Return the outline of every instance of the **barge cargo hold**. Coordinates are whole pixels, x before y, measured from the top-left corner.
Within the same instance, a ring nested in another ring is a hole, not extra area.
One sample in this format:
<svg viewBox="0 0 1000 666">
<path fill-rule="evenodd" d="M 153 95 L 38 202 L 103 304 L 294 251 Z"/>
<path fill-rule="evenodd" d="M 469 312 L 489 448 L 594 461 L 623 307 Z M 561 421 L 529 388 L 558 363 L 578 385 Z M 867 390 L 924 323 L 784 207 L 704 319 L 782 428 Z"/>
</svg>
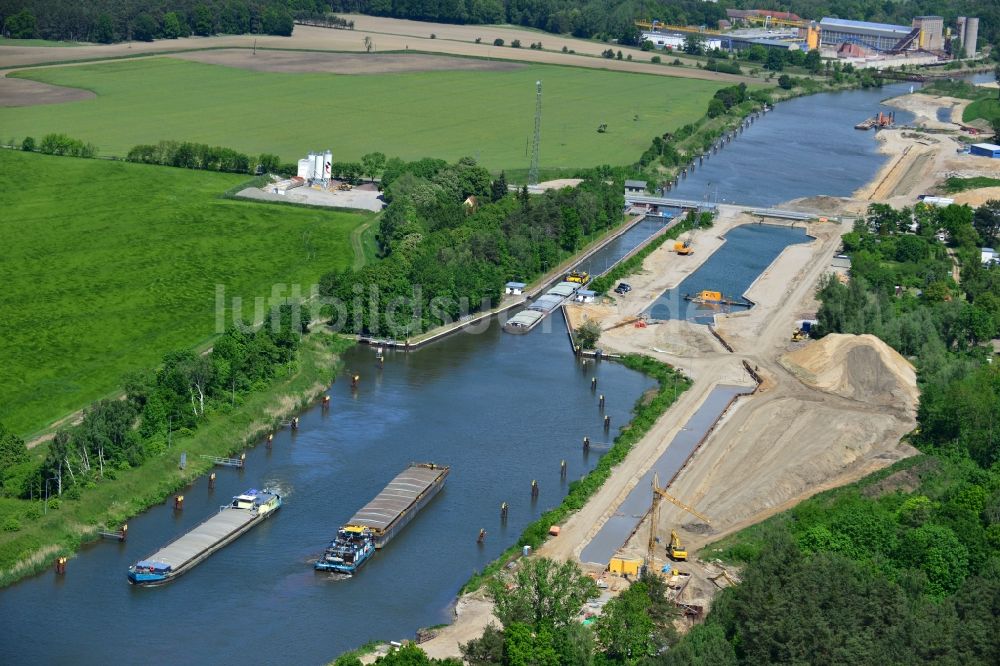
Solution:
<svg viewBox="0 0 1000 666">
<path fill-rule="evenodd" d="M 131 584 L 150 587 L 164 584 L 185 573 L 215 552 L 231 542 L 275 512 L 282 504 L 281 496 L 270 490 L 260 491 L 252 489 L 235 497 L 230 504 L 220 507 L 219 511 L 155 553 L 131 566 L 128 572 L 128 579 Z"/>
<path fill-rule="evenodd" d="M 375 548 L 381 549 L 440 491 L 450 470 L 450 466 L 440 466 L 430 463 L 413 463 L 390 482 L 383 491 L 354 515 L 347 524 L 353 526 L 361 526 L 369 528 L 374 536 Z"/>
</svg>

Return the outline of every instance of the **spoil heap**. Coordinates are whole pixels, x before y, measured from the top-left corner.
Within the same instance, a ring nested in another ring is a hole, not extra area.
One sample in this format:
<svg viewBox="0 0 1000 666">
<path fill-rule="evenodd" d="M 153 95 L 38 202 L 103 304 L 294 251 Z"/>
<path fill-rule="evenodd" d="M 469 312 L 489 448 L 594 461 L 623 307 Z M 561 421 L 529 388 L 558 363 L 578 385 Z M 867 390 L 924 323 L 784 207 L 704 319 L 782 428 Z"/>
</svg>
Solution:
<svg viewBox="0 0 1000 666">
<path fill-rule="evenodd" d="M 919 396 L 914 368 L 904 357 L 873 335 L 832 334 L 781 357 L 780 363 L 808 386 L 846 398 L 869 404 L 896 408 L 909 412 L 915 409 Z"/>
</svg>

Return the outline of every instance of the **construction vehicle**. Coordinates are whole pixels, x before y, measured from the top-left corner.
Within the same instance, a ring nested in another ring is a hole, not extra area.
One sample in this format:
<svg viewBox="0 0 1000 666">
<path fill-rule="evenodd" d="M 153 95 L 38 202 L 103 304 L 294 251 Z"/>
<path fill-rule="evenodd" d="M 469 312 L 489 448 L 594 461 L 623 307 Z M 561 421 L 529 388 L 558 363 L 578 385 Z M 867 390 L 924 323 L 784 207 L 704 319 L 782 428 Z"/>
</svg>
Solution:
<svg viewBox="0 0 1000 666">
<path fill-rule="evenodd" d="M 676 531 L 672 529 L 671 534 L 671 538 L 668 551 L 671 558 L 676 561 L 687 561 L 687 551 L 683 547 Z"/>
<path fill-rule="evenodd" d="M 682 255 L 689 255 L 693 254 L 693 249 L 689 241 L 675 241 L 674 246 L 674 250 L 677 254 Z"/>
<path fill-rule="evenodd" d="M 574 271 L 566 275 L 565 281 L 570 282 L 582 284 L 586 284 L 589 280 L 589 274 L 585 272 L 581 271 Z"/>
<path fill-rule="evenodd" d="M 808 335 L 800 328 L 796 328 L 793 332 L 791 340 L 795 342 L 801 341 L 807 339 Z"/>
<path fill-rule="evenodd" d="M 652 484 L 653 495 L 650 511 L 650 530 L 646 558 L 647 571 L 652 571 L 655 544 L 657 539 L 656 534 L 659 512 L 659 506 L 662 499 L 666 499 L 675 505 L 698 518 L 707 525 L 711 524 L 710 520 L 699 512 L 668 493 L 665 488 L 659 487 L 658 482 L 658 476 L 654 473 Z M 673 559 L 687 560 L 687 553 L 683 548 L 676 531 L 671 530 L 671 542 L 668 547 L 668 552 Z"/>
<path fill-rule="evenodd" d="M 349 183 L 343 182 L 345 183 L 341 183 L 338 187 L 338 190 L 347 191 L 353 190 L 353 186 Z"/>
</svg>

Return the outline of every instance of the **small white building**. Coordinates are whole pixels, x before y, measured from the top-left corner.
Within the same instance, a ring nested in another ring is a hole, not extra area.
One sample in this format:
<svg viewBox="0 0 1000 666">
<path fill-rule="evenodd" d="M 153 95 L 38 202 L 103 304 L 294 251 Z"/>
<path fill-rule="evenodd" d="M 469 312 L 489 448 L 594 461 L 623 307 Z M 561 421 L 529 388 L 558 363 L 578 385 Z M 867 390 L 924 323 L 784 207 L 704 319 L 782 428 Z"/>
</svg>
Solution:
<svg viewBox="0 0 1000 666">
<path fill-rule="evenodd" d="M 526 283 L 518 282 L 508 282 L 505 286 L 505 294 L 512 295 L 522 295 L 524 290 L 526 286 Z"/>
<path fill-rule="evenodd" d="M 651 42 L 656 49 L 680 50 L 684 46 L 686 35 L 679 33 L 643 32 L 640 40 Z M 710 37 L 702 34 L 703 48 L 707 50 L 722 48 L 722 39 L 715 37 Z"/>
<path fill-rule="evenodd" d="M 988 265 L 995 262 L 1000 262 L 1000 256 L 994 248 L 985 247 L 981 249 L 981 263 L 984 265 Z"/>
<path fill-rule="evenodd" d="M 577 302 L 586 303 L 593 303 L 596 299 L 596 292 L 591 290 L 586 290 L 582 289 L 577 292 L 575 299 Z"/>
</svg>

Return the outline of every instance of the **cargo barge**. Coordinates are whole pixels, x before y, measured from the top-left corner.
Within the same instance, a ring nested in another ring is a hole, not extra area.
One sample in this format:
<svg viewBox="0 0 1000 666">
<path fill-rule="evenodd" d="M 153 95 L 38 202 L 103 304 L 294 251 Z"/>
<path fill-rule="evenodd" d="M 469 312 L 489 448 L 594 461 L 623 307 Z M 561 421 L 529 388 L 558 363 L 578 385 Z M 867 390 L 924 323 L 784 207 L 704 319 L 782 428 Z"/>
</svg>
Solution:
<svg viewBox="0 0 1000 666">
<path fill-rule="evenodd" d="M 371 531 L 373 542 L 376 549 L 381 549 L 442 489 L 446 478 L 450 470 L 450 466 L 439 466 L 432 463 L 412 463 L 397 476 L 371 501 L 356 513 L 348 522 L 347 526 L 364 527 Z"/>
<path fill-rule="evenodd" d="M 502 328 L 505 332 L 517 335 L 526 334 L 539 324 L 547 315 L 556 309 L 567 299 L 573 297 L 583 284 L 578 281 L 567 280 L 560 282 L 521 311 L 509 319 Z M 571 273 L 570 277 L 577 276 L 577 280 L 589 277 L 586 273 Z"/>
<path fill-rule="evenodd" d="M 131 566 L 128 571 L 128 579 L 131 584 L 149 587 L 162 585 L 187 572 L 215 552 L 233 541 L 254 526 L 267 518 L 282 506 L 281 497 L 275 492 L 268 490 L 260 491 L 251 489 L 233 498 L 230 504 L 220 507 L 219 511 L 180 537 L 171 542 L 152 555 Z"/>
</svg>

